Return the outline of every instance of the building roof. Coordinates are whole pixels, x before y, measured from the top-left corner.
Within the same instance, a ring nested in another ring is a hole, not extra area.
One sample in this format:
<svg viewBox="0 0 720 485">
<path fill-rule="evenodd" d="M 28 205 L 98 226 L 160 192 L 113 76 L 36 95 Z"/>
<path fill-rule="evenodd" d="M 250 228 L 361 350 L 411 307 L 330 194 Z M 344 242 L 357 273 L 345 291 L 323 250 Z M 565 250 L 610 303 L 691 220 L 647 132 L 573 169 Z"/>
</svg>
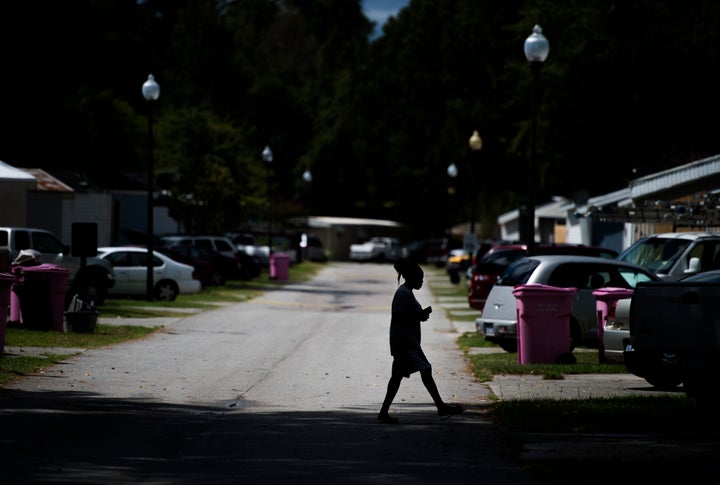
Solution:
<svg viewBox="0 0 720 485">
<path fill-rule="evenodd" d="M 342 225 L 352 226 L 353 225 L 371 226 L 392 227 L 402 227 L 402 224 L 394 221 L 377 219 L 352 218 L 344 217 L 335 217 L 315 216 L 308 218 L 308 226 L 320 228 Z"/>
<path fill-rule="evenodd" d="M 22 170 L 14 167 L 4 162 L 0 161 L 0 180 L 5 181 L 9 181 L 36 182 L 36 179 L 33 175 L 29 174 Z"/>
<path fill-rule="evenodd" d="M 73 188 L 72 188 L 63 182 L 42 169 L 36 168 L 26 168 L 21 170 L 33 176 L 37 181 L 37 186 L 35 190 L 51 192 L 74 192 Z"/>
</svg>

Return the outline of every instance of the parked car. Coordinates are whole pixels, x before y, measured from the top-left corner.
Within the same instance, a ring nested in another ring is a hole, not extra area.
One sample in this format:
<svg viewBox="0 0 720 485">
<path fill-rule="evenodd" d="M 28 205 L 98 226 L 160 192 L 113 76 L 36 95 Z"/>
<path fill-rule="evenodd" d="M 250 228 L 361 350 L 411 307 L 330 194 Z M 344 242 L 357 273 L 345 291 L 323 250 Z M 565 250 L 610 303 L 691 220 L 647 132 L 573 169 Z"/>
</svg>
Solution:
<svg viewBox="0 0 720 485">
<path fill-rule="evenodd" d="M 468 250 L 461 248 L 450 250 L 447 258 L 446 271 L 452 284 L 456 284 L 460 282 L 461 276 L 466 274 L 468 269 L 472 264 L 473 256 Z"/>
<path fill-rule="evenodd" d="M 716 402 L 720 397 L 720 389 L 715 381 L 720 370 L 720 322 L 718 318 L 720 311 L 720 270 L 711 270 L 674 281 L 663 281 L 639 285 L 626 312 L 616 316 L 629 321 L 629 343 L 625 349 L 624 359 L 629 371 L 658 387 L 674 387 L 682 383 L 685 393 L 690 397 L 701 399 L 711 399 Z"/>
<path fill-rule="evenodd" d="M 147 249 L 139 247 L 124 246 L 120 247 L 98 247 L 98 257 L 111 263 L 115 271 L 116 283 L 109 291 L 109 295 L 136 296 L 145 296 L 147 286 Z M 194 267 L 178 262 L 157 251 L 153 251 L 153 297 L 158 300 L 174 301 L 179 294 L 192 294 L 201 291 L 201 283 L 194 273 Z"/>
<path fill-rule="evenodd" d="M 438 267 L 442 267 L 447 263 L 448 243 L 447 239 L 428 239 L 426 240 L 414 241 L 410 243 L 402 249 L 402 255 L 417 262 L 419 264 L 432 264 Z"/>
<path fill-rule="evenodd" d="M 304 234 L 301 237 L 301 246 L 304 258 L 310 261 L 319 262 L 327 262 L 328 259 L 322 241 L 317 237 L 312 235 Z"/>
<path fill-rule="evenodd" d="M 573 302 L 573 309 L 569 320 L 570 334 L 569 351 L 581 345 L 597 348 L 599 344 L 598 339 L 598 322 L 596 300 L 592 292 L 601 287 L 633 288 L 640 282 L 659 280 L 654 274 L 641 266 L 605 258 L 584 256 L 562 255 L 528 256 L 516 261 L 506 268 L 490 291 L 482 316 L 475 320 L 477 331 L 482 332 L 487 340 L 495 343 L 508 352 L 517 352 L 517 306 L 513 288 L 518 285 L 531 284 L 540 284 L 563 288 L 579 288 Z"/>
<path fill-rule="evenodd" d="M 55 264 L 63 267 L 69 271 L 66 293 L 69 298 L 75 295 L 86 301 L 92 301 L 98 304 L 103 302 L 107 295 L 109 290 L 115 283 L 115 275 L 112 268 L 106 261 L 93 257 L 87 257 L 83 267 L 82 258 L 73 256 L 70 247 L 62 242 L 52 232 L 38 228 L 16 227 L 0 227 L 0 252 L 7 251 L 8 263 L 15 260 L 22 250 L 34 250 L 40 253 L 39 263 Z"/>
<path fill-rule="evenodd" d="M 203 235 L 167 235 L 160 238 L 158 245 L 162 247 L 185 246 L 198 246 L 222 255 L 223 257 L 234 259 L 239 269 L 240 273 L 242 279 L 251 279 L 259 275 L 259 264 L 252 258 L 248 258 L 246 254 L 238 250 L 231 240 L 225 236 Z"/>
<path fill-rule="evenodd" d="M 720 234 L 701 232 L 677 232 L 675 233 L 664 233 L 651 235 L 640 239 L 626 249 L 618 256 L 617 260 L 640 264 L 656 274 L 661 280 L 672 281 L 701 272 L 720 268 Z"/>
<path fill-rule="evenodd" d="M 484 306 L 491 289 L 502 272 L 512 263 L 527 255 L 527 246 L 523 244 L 514 244 L 496 246 L 492 248 L 472 266 L 468 281 L 468 303 L 471 308 L 483 311 Z M 534 246 L 533 255 L 545 255 L 560 254 L 589 256 L 613 259 L 619 255 L 616 251 L 601 247 L 567 244 L 540 244 Z"/>
<path fill-rule="evenodd" d="M 384 262 L 393 261 L 401 256 L 401 248 L 399 239 L 388 237 L 374 237 L 367 241 L 359 244 L 352 244 L 350 247 L 349 259 L 352 261 L 363 262 L 371 261 L 378 262 Z"/>
<path fill-rule="evenodd" d="M 203 286 L 212 286 L 223 285 L 229 280 L 248 280 L 258 276 L 260 272 L 260 268 L 252 259 L 245 255 L 238 256 L 247 260 L 242 264 L 238 264 L 237 258 L 230 258 L 205 247 L 193 245 L 177 245 L 179 246 L 158 247 L 157 250 L 177 261 L 192 265 Z"/>
</svg>

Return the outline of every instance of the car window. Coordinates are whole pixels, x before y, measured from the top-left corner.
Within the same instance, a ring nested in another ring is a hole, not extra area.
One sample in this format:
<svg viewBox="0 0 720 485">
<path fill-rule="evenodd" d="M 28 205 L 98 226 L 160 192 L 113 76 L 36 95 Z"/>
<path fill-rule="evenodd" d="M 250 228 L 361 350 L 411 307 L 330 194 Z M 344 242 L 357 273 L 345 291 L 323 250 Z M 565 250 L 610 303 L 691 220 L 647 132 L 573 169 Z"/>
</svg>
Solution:
<svg viewBox="0 0 720 485">
<path fill-rule="evenodd" d="M 115 252 L 107 255 L 103 258 L 108 260 L 113 266 L 118 267 L 128 267 L 132 265 L 131 257 L 129 257 L 129 253 L 125 252 Z"/>
<path fill-rule="evenodd" d="M 496 275 L 500 274 L 512 263 L 525 256 L 525 250 L 521 249 L 515 250 L 500 250 L 485 254 L 476 265 L 476 274 Z"/>
<path fill-rule="evenodd" d="M 196 239 L 195 244 L 200 247 L 211 249 L 213 248 L 212 243 L 212 241 L 208 239 Z"/>
<path fill-rule="evenodd" d="M 217 251 L 226 252 L 230 252 L 234 251 L 234 249 L 229 243 L 224 240 L 220 239 L 216 239 L 215 241 L 216 249 Z"/>
<path fill-rule="evenodd" d="M 699 241 L 690 251 L 685 262 L 687 268 L 691 258 L 698 258 L 700 261 L 700 270 L 705 271 L 715 269 L 720 269 L 720 241 L 708 240 L 706 241 Z"/>
<path fill-rule="evenodd" d="M 65 245 L 52 235 L 44 232 L 34 232 L 32 234 L 34 250 L 35 249 L 43 253 L 63 253 L 65 250 Z"/>
<path fill-rule="evenodd" d="M 526 283 L 540 262 L 534 259 L 521 259 L 511 264 L 505 271 L 504 271 L 496 284 L 500 286 L 514 286 Z"/>
<path fill-rule="evenodd" d="M 31 248 L 29 233 L 28 231 L 14 231 L 14 240 L 15 246 L 18 250 L 29 249 Z"/>
<path fill-rule="evenodd" d="M 644 273 L 638 272 L 631 269 L 618 269 L 618 274 L 621 279 L 627 284 L 626 288 L 627 287 L 634 289 L 638 283 L 653 281 L 653 279 Z M 608 285 L 608 286 L 625 287 L 618 284 Z"/>
<path fill-rule="evenodd" d="M 687 247 L 693 242 L 687 239 L 675 239 L 659 238 L 655 237 L 642 240 L 632 246 L 618 257 L 619 260 L 637 264 L 646 268 L 655 273 L 667 273 Z"/>
<path fill-rule="evenodd" d="M 581 289 L 587 289 L 591 288 L 590 280 L 591 276 L 599 274 L 600 268 L 592 265 L 570 263 L 559 265 L 552 273 L 549 277 L 546 284 L 557 287 L 565 288 L 569 288 L 573 287 Z"/>
</svg>

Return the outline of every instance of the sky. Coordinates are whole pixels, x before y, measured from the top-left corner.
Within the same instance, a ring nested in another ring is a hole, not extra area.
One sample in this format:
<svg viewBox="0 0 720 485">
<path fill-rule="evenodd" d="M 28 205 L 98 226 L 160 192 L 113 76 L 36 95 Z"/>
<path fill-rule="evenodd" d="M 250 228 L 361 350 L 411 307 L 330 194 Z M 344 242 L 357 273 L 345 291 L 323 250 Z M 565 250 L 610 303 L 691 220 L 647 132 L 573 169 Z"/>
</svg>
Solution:
<svg viewBox="0 0 720 485">
<path fill-rule="evenodd" d="M 393 16 L 401 9 L 407 5 L 410 0 L 363 0 L 363 9 L 366 16 L 377 24 L 375 36 L 379 35 L 382 31 L 382 27 L 388 17 Z"/>
</svg>

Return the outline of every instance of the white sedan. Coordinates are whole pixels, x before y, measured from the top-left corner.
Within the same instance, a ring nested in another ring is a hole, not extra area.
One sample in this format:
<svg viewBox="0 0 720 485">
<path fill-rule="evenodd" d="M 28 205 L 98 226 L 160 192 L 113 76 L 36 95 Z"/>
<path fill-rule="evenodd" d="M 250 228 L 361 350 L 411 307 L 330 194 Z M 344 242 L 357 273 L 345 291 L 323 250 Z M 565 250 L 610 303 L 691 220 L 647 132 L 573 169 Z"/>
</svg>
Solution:
<svg viewBox="0 0 720 485">
<path fill-rule="evenodd" d="M 109 261 L 114 268 L 116 279 L 115 284 L 109 291 L 109 295 L 138 296 L 147 295 L 147 248 L 125 246 L 123 247 L 98 247 L 98 257 Z M 178 294 L 190 294 L 199 292 L 201 288 L 201 283 L 196 277 L 192 266 L 178 262 L 154 250 L 153 255 L 153 297 L 158 300 L 169 301 L 175 300 Z"/>
</svg>

